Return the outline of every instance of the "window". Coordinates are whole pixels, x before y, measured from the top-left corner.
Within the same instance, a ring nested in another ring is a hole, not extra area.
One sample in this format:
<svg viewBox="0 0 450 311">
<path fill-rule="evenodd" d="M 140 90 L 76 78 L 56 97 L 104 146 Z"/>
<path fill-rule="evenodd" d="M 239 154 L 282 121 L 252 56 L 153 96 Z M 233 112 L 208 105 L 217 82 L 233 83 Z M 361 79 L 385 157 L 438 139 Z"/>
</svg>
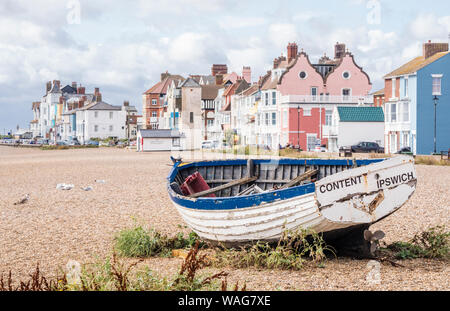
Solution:
<svg viewBox="0 0 450 311">
<path fill-rule="evenodd" d="M 404 89 L 404 97 L 408 97 L 409 89 L 409 79 L 407 78 L 405 78 L 404 83 L 405 88 Z"/>
<path fill-rule="evenodd" d="M 208 119 L 207 122 L 207 127 L 212 127 L 214 124 L 214 120 L 212 119 Z"/>
<path fill-rule="evenodd" d="M 403 104 L 402 111 L 402 121 L 405 122 L 409 122 L 409 104 L 408 102 L 404 102 Z"/>
<path fill-rule="evenodd" d="M 269 94 L 267 93 L 265 93 L 265 104 L 266 106 L 269 105 Z"/>
<path fill-rule="evenodd" d="M 302 79 L 306 79 L 307 77 L 307 73 L 304 71 L 303 71 L 299 73 L 299 77 Z"/>
<path fill-rule="evenodd" d="M 110 125 L 109 127 L 109 131 L 112 132 L 113 130 L 113 125 Z"/>
<path fill-rule="evenodd" d="M 289 111 L 285 110 L 283 112 L 283 127 L 286 128 L 288 127 L 288 112 Z"/>
<path fill-rule="evenodd" d="M 152 105 L 157 105 L 157 100 L 156 99 L 152 99 Z"/>
<path fill-rule="evenodd" d="M 441 90 L 441 83 L 443 75 L 432 75 L 433 80 L 432 83 L 432 95 L 435 96 L 440 96 L 442 95 Z"/>
<path fill-rule="evenodd" d="M 327 126 L 331 126 L 332 124 L 332 110 L 326 110 L 325 121 L 325 125 Z"/>
<path fill-rule="evenodd" d="M 180 138 L 172 138 L 172 146 L 175 147 L 179 147 L 180 145 Z"/>
<path fill-rule="evenodd" d="M 393 103 L 390 108 L 391 108 L 390 115 L 391 116 L 390 121 L 393 122 L 397 122 L 397 104 Z"/>
<path fill-rule="evenodd" d="M 113 112 L 109 112 L 109 118 L 112 119 L 113 119 Z"/>
<path fill-rule="evenodd" d="M 152 117 L 155 118 L 157 117 L 157 112 L 156 111 L 152 111 Z"/>
<path fill-rule="evenodd" d="M 95 111 L 94 113 L 94 117 L 97 118 L 98 116 L 98 111 Z"/>
<path fill-rule="evenodd" d="M 277 123 L 277 113 L 272 113 L 272 125 L 276 125 Z"/>
<path fill-rule="evenodd" d="M 350 72 L 346 71 L 342 73 L 342 75 L 344 79 L 349 79 L 351 76 Z"/>
<path fill-rule="evenodd" d="M 265 125 L 268 126 L 269 124 L 269 120 L 270 116 L 269 113 L 265 113 Z"/>
<path fill-rule="evenodd" d="M 194 123 L 194 112 L 190 112 L 190 123 Z"/>
<path fill-rule="evenodd" d="M 272 92 L 272 105 L 276 105 L 276 92 Z"/>
<path fill-rule="evenodd" d="M 390 105 L 391 104 L 387 103 L 385 105 L 385 112 L 384 110 L 385 116 L 385 120 L 386 122 L 390 122 Z"/>
<path fill-rule="evenodd" d="M 343 89 L 342 92 L 343 99 L 344 101 L 348 101 L 350 98 L 351 94 L 351 90 L 349 89 Z"/>
<path fill-rule="evenodd" d="M 393 78 L 392 81 L 392 98 L 395 98 L 396 96 L 396 78 Z"/>
<path fill-rule="evenodd" d="M 303 109 L 303 116 L 311 116 L 312 114 L 311 113 L 311 109 L 310 108 L 308 109 L 304 108 L 306 109 Z"/>
<path fill-rule="evenodd" d="M 98 132 L 98 125 L 94 125 L 94 132 Z"/>
</svg>

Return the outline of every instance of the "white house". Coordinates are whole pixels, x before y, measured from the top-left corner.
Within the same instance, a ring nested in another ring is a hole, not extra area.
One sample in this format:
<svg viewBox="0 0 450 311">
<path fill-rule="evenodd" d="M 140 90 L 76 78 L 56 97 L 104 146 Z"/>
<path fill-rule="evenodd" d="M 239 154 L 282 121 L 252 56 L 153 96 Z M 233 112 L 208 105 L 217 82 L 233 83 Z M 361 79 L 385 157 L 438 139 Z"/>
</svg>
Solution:
<svg viewBox="0 0 450 311">
<path fill-rule="evenodd" d="M 95 102 L 84 107 L 77 109 L 75 113 L 76 135 L 79 142 L 83 144 L 92 138 L 102 138 L 114 137 L 118 139 L 122 139 L 126 138 L 126 122 L 127 114 L 126 107 L 114 106 L 101 101 L 99 102 Z"/>
<path fill-rule="evenodd" d="M 340 147 L 354 145 L 362 141 L 365 142 L 375 142 L 384 147 L 384 113 L 382 107 L 376 107 L 358 106 L 356 107 L 336 107 L 333 112 L 332 125 L 330 128 L 330 134 L 328 148 L 330 152 L 338 152 Z"/>
<path fill-rule="evenodd" d="M 163 151 L 177 151 L 181 149 L 181 136 L 179 130 L 161 129 L 148 130 L 146 129 L 142 129 L 138 131 L 137 138 L 137 151 L 140 152 Z"/>
</svg>

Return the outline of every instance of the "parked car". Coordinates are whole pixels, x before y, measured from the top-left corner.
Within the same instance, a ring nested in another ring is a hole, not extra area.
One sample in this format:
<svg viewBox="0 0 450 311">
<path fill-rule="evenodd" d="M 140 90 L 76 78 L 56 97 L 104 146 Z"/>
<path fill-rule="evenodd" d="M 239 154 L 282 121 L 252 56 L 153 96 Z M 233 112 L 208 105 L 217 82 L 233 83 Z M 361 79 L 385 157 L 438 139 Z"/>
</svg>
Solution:
<svg viewBox="0 0 450 311">
<path fill-rule="evenodd" d="M 412 151 L 410 147 L 405 147 L 401 149 L 395 154 L 412 154 Z"/>
<path fill-rule="evenodd" d="M 49 140 L 47 139 L 38 139 L 37 142 L 37 144 L 43 145 L 47 145 L 49 144 Z"/>
<path fill-rule="evenodd" d="M 322 145 L 318 144 L 320 145 L 316 145 L 313 151 L 316 152 L 328 152 L 327 148 L 326 150 L 326 145 Z"/>
<path fill-rule="evenodd" d="M 384 153 L 384 148 L 379 146 L 377 143 L 371 142 L 361 142 L 356 145 L 343 147 L 339 148 L 341 152 L 346 152 L 344 151 L 355 153 Z"/>
<path fill-rule="evenodd" d="M 202 149 L 213 149 L 213 142 L 211 141 L 203 141 L 202 144 Z"/>
<path fill-rule="evenodd" d="M 65 141 L 66 144 L 70 146 L 77 146 L 82 145 L 77 141 L 79 140 L 72 139 L 74 140 L 69 140 Z"/>
<path fill-rule="evenodd" d="M 69 144 L 65 141 L 57 141 L 55 145 L 60 146 L 66 146 Z"/>
<path fill-rule="evenodd" d="M 95 140 L 90 140 L 86 142 L 85 145 L 94 146 L 99 146 L 99 142 Z"/>
</svg>

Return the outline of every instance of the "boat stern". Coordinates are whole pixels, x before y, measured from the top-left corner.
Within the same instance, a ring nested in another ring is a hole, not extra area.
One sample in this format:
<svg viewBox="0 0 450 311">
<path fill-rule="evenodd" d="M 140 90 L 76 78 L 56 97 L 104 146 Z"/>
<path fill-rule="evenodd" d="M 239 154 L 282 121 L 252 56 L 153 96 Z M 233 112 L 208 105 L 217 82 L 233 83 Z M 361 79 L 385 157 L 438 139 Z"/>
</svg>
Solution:
<svg viewBox="0 0 450 311">
<path fill-rule="evenodd" d="M 316 184 L 316 197 L 320 211 L 325 218 L 332 222 L 352 225 L 369 224 L 375 223 L 390 215 L 403 206 L 415 192 L 417 181 L 417 177 L 414 165 L 414 160 L 412 157 L 400 156 L 366 166 L 353 169 L 336 174 L 320 180 Z"/>
</svg>

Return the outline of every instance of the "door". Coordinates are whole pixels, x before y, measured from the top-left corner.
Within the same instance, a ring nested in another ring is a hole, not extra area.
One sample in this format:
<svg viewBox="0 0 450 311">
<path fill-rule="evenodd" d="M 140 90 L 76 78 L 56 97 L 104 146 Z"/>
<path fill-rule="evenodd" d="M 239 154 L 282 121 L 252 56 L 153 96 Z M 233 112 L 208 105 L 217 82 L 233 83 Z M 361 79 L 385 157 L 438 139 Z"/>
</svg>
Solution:
<svg viewBox="0 0 450 311">
<path fill-rule="evenodd" d="M 307 150 L 309 151 L 313 151 L 315 147 L 317 139 L 317 134 L 307 134 Z"/>
</svg>

